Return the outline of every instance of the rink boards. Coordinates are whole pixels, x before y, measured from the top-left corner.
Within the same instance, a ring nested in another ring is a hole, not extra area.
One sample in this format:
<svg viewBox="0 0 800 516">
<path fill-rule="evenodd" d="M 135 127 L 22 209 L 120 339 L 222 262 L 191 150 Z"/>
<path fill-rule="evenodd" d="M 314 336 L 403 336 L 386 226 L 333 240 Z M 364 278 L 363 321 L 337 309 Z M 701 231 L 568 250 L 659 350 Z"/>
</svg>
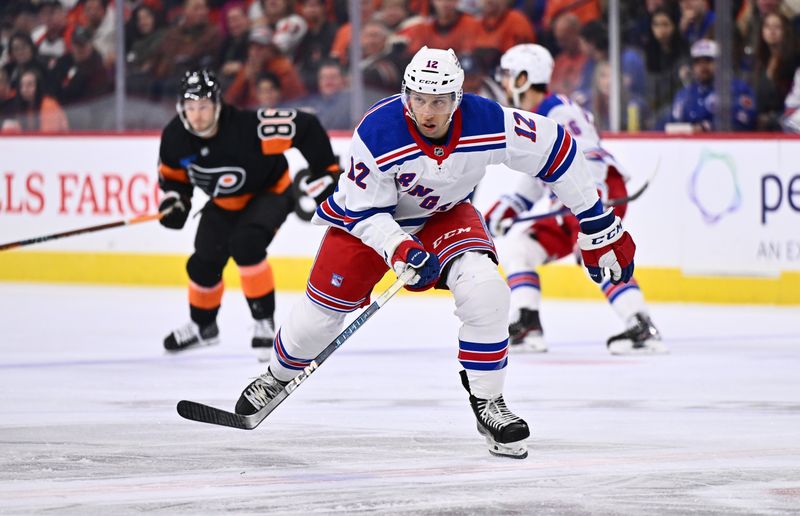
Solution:
<svg viewBox="0 0 800 516">
<path fill-rule="evenodd" d="M 625 223 L 637 242 L 637 278 L 652 301 L 800 304 L 800 139 L 766 136 L 747 137 L 719 136 L 699 138 L 607 138 L 606 145 L 631 177 L 629 188 L 635 190 L 659 168 L 645 194 L 631 205 Z M 159 144 L 157 134 L 116 136 L 0 137 L 0 244 L 127 218 L 155 211 L 158 203 L 156 164 Z M 191 251 L 197 220 L 193 217 L 182 231 L 170 231 L 153 222 L 62 239 L 0 253 L 0 281 L 69 282 L 102 284 L 185 285 L 184 262 Z M 269 250 L 278 289 L 302 290 L 324 228 L 311 226 L 290 215 Z M 599 298 L 599 291 L 570 260 L 541 269 L 544 296 L 560 298 Z M 522 175 L 500 168 L 488 171 L 473 200 L 480 210 L 488 207 L 496 196 L 509 190 Z M 345 135 L 333 137 L 335 151 L 346 161 L 349 138 Z M 226 287 L 237 287 L 239 280 L 235 267 L 226 268 Z M 302 168 L 304 162 L 296 151 L 289 154 L 292 171 Z M 193 213 L 203 205 L 205 198 L 199 191 L 193 199 Z M 547 208 L 537 204 L 534 211 Z"/>
</svg>

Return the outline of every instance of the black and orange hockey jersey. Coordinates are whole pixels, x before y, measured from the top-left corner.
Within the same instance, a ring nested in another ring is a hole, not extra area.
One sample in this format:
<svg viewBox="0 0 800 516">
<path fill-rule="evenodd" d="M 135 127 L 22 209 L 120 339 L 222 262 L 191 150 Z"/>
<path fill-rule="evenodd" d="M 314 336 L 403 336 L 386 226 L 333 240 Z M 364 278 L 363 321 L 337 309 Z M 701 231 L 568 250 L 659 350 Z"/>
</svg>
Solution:
<svg viewBox="0 0 800 516">
<path fill-rule="evenodd" d="M 333 153 L 328 135 L 314 115 L 292 109 L 272 109 L 255 112 L 242 110 L 223 104 L 217 134 L 210 138 L 201 138 L 187 131 L 177 114 L 162 131 L 159 161 L 159 185 L 163 191 L 174 191 L 191 198 L 193 188 L 197 187 L 207 194 L 217 206 L 229 210 L 241 210 L 255 194 L 268 190 L 281 193 L 291 185 L 287 161 L 282 152 L 292 147 L 297 148 L 308 162 L 311 173 L 336 172 L 340 167 Z"/>
</svg>

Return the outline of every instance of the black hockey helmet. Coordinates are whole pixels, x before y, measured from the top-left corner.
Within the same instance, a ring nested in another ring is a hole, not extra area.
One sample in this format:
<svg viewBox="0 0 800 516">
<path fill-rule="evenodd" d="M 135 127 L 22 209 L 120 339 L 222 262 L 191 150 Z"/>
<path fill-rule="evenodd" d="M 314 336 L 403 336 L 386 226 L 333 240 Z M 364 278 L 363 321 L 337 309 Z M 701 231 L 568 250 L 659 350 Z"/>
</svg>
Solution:
<svg viewBox="0 0 800 516">
<path fill-rule="evenodd" d="M 221 90 L 220 85 L 215 73 L 208 69 L 189 69 L 184 75 L 181 81 L 179 98 L 176 107 L 176 109 L 183 124 L 188 131 L 198 136 L 205 137 L 215 131 L 221 109 Z M 185 100 L 198 100 L 206 98 L 211 100 L 216 104 L 215 123 L 209 130 L 199 133 L 193 129 L 186 118 L 183 105 Z"/>
<path fill-rule="evenodd" d="M 193 69 L 187 71 L 181 81 L 180 92 L 181 100 L 191 99 L 196 100 L 204 98 L 208 98 L 218 103 L 220 96 L 220 85 L 215 73 L 207 69 Z"/>
</svg>

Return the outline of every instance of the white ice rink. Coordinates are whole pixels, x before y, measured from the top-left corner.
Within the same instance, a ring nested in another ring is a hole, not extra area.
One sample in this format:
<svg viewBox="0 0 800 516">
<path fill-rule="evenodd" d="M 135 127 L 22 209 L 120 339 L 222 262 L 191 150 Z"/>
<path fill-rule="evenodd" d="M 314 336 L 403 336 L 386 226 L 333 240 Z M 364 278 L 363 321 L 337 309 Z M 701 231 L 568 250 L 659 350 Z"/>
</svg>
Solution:
<svg viewBox="0 0 800 516">
<path fill-rule="evenodd" d="M 800 308 L 655 305 L 651 311 L 673 354 L 659 357 L 611 357 L 604 350 L 604 338 L 622 328 L 604 303 L 544 301 L 543 318 L 552 349 L 547 355 L 511 355 L 506 392 L 508 406 L 531 424 L 530 456 L 523 461 L 491 457 L 480 437 L 458 376 L 456 323 L 450 298 L 403 295 L 391 300 L 255 431 L 243 431 L 182 420 L 174 404 L 183 397 L 231 409 L 242 388 L 264 368 L 250 353 L 247 309 L 239 291 L 226 292 L 220 319 L 222 345 L 168 357 L 161 351 L 161 339 L 171 328 L 188 320 L 185 290 L 0 284 L 0 514 L 212 514 L 638 514 L 800 514 Z M 279 294 L 279 319 L 300 294 Z"/>
</svg>

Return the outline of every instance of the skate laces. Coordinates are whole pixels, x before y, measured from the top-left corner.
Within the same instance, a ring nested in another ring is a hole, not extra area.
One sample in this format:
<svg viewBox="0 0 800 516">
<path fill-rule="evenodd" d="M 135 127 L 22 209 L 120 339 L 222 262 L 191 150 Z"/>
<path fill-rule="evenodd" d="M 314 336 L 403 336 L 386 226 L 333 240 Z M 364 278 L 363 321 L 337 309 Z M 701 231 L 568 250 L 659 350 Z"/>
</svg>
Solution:
<svg viewBox="0 0 800 516">
<path fill-rule="evenodd" d="M 275 338 L 274 326 L 273 322 L 268 318 L 266 319 L 256 319 L 254 327 L 254 338 L 271 339 Z"/>
<path fill-rule="evenodd" d="M 173 332 L 176 336 L 177 342 L 186 342 L 195 338 L 202 340 L 202 336 L 200 335 L 199 328 L 194 322 L 191 321 L 184 326 L 177 329 Z"/>
<path fill-rule="evenodd" d="M 478 399 L 478 403 L 481 417 L 485 422 L 496 428 L 500 428 L 505 426 L 510 423 L 521 420 L 520 418 L 511 412 L 506 405 L 503 396 L 501 395 L 496 398 L 488 400 Z"/>
<path fill-rule="evenodd" d="M 268 371 L 256 378 L 254 382 L 244 391 L 244 396 L 255 408 L 260 409 L 267 405 L 277 394 L 283 390 L 284 384 L 278 380 Z"/>
</svg>

